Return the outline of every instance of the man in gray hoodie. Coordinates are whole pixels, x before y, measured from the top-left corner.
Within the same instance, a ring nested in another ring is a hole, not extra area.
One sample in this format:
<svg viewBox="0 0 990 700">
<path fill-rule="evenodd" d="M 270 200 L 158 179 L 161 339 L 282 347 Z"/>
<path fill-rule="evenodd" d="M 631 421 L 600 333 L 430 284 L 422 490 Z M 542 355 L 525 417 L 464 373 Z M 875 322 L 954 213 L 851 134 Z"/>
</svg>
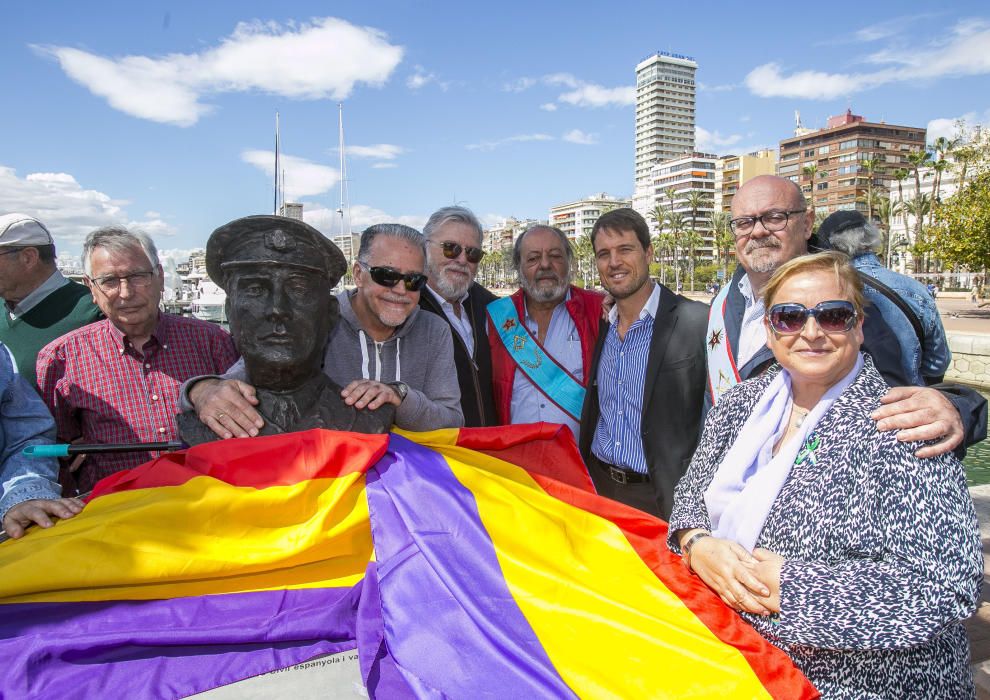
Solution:
<svg viewBox="0 0 990 700">
<path fill-rule="evenodd" d="M 441 318 L 419 311 L 419 296 L 425 281 L 425 241 L 417 230 L 398 224 L 378 224 L 365 229 L 352 273 L 358 289 L 337 294 L 341 319 L 329 336 L 324 359 L 324 372 L 336 383 L 345 387 L 341 394 L 347 405 L 374 410 L 388 403 L 395 407 L 395 426 L 416 432 L 464 425 L 449 327 Z M 204 378 L 188 385 L 184 393 L 202 421 L 223 438 L 257 435 L 264 422 L 253 406 L 258 405 L 254 387 L 244 382 L 243 365 L 235 365 L 223 378 Z"/>
</svg>

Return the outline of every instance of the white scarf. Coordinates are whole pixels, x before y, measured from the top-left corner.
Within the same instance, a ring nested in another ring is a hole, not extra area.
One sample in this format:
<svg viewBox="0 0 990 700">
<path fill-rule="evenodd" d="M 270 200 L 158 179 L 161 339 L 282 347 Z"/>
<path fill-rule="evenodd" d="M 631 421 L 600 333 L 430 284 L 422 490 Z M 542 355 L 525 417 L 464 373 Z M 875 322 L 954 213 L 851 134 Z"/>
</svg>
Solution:
<svg viewBox="0 0 990 700">
<path fill-rule="evenodd" d="M 736 541 L 750 551 L 754 548 L 773 504 L 787 480 L 796 459 L 815 458 L 806 448 L 807 438 L 834 402 L 853 381 L 863 366 L 863 357 L 860 353 L 852 370 L 828 390 L 806 417 L 796 433 L 781 446 L 775 457 L 772 448 L 786 431 L 793 403 L 790 374 L 782 369 L 765 390 L 719 465 L 704 497 L 715 536 Z"/>
</svg>

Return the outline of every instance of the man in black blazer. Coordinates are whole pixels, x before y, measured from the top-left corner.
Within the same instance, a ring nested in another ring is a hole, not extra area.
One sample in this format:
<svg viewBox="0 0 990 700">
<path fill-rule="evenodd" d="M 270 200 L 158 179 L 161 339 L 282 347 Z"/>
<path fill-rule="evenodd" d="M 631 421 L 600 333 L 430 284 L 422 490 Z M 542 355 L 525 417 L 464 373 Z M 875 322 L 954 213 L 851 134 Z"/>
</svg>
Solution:
<svg viewBox="0 0 990 700">
<path fill-rule="evenodd" d="M 490 351 L 486 328 L 486 306 L 497 297 L 474 280 L 482 257 L 482 231 L 480 223 L 471 211 L 463 207 L 452 206 L 439 209 L 430 217 L 423 230 L 427 242 L 426 271 L 428 278 L 427 287 L 420 296 L 420 307 L 443 318 L 450 326 L 465 426 L 476 427 L 498 425 L 492 395 L 492 375 Z"/>
<path fill-rule="evenodd" d="M 704 343 L 709 307 L 681 296 L 649 279 L 649 264 L 654 255 L 646 220 L 632 209 L 616 209 L 601 216 L 592 229 L 591 238 L 600 277 L 616 303 L 601 328 L 592 363 L 591 376 L 582 413 L 580 450 L 600 494 L 665 519 L 671 514 L 675 484 L 687 469 L 700 433 L 706 380 Z"/>
</svg>

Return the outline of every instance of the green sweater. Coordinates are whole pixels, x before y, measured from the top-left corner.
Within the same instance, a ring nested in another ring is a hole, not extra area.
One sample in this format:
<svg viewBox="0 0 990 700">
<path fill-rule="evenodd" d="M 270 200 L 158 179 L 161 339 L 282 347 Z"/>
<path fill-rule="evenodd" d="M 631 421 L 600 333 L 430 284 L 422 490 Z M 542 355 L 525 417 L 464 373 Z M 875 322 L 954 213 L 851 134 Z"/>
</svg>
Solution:
<svg viewBox="0 0 990 700">
<path fill-rule="evenodd" d="M 93 302 L 89 289 L 84 285 L 71 281 L 50 294 L 24 315 L 12 321 L 5 308 L 0 312 L 0 339 L 10 350 L 16 361 L 19 373 L 27 379 L 37 391 L 36 360 L 42 348 L 55 339 L 73 330 L 102 318 L 102 314 Z"/>
</svg>

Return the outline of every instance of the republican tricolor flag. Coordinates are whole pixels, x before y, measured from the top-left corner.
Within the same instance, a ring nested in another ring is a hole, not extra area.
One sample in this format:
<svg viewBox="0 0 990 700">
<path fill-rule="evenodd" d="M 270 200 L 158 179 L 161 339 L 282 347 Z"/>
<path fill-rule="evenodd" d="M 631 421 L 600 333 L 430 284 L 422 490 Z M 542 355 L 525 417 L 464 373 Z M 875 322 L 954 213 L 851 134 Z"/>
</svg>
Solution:
<svg viewBox="0 0 990 700">
<path fill-rule="evenodd" d="M 818 695 L 785 654 L 765 641 L 665 549 L 666 523 L 595 495 L 570 435 L 553 426 L 539 425 L 372 436 L 322 431 L 212 443 L 163 457 L 99 482 L 81 516 L 0 546 L 0 698 L 170 698 L 187 696 L 326 655 L 355 650 L 363 684 L 372 697 L 469 698 L 804 698 Z"/>
</svg>

